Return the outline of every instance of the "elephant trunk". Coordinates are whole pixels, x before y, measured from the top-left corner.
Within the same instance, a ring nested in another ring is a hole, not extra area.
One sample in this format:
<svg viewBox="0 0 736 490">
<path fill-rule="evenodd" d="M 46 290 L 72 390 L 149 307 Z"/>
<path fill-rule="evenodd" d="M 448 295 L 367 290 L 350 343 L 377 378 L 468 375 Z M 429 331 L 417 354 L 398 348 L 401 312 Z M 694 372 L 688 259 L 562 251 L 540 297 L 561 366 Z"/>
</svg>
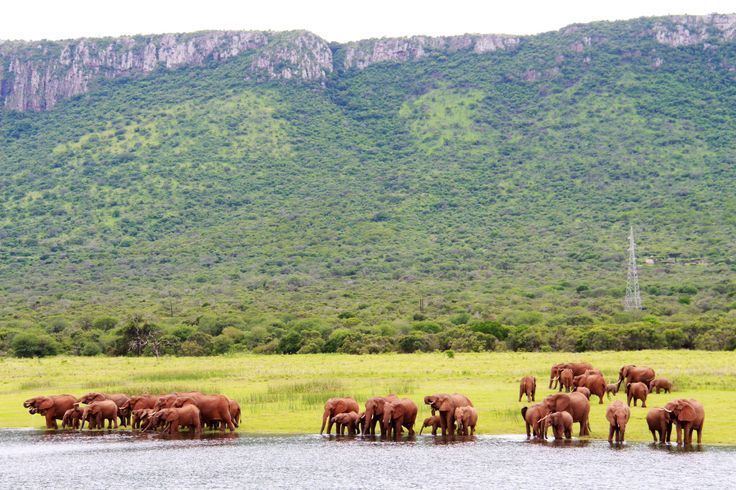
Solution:
<svg viewBox="0 0 736 490">
<path fill-rule="evenodd" d="M 369 433 L 371 427 L 373 427 L 373 422 L 374 414 L 372 408 L 367 408 L 364 415 L 365 416 L 365 420 L 362 427 L 362 435 L 364 436 Z"/>
<path fill-rule="evenodd" d="M 327 409 L 326 408 L 323 414 L 321 427 L 320 431 L 320 435 L 323 434 L 324 429 L 327 422 L 327 420 L 329 416 L 329 410 Z"/>
<path fill-rule="evenodd" d="M 420 430 L 419 435 L 421 435 L 423 431 L 423 430 L 426 426 L 427 425 L 423 424 Z"/>
</svg>

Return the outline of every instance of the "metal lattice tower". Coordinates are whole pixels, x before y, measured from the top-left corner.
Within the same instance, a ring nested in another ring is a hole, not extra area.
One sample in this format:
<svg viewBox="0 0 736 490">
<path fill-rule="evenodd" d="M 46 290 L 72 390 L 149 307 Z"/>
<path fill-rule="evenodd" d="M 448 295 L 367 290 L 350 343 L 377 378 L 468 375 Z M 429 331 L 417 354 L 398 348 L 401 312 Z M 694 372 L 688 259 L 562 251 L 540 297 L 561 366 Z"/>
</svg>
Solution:
<svg viewBox="0 0 736 490">
<path fill-rule="evenodd" d="M 635 246 L 633 226 L 630 227 L 629 242 L 629 249 L 628 268 L 626 294 L 624 301 L 624 309 L 628 311 L 635 310 L 642 310 L 642 304 L 639 285 Z"/>
</svg>

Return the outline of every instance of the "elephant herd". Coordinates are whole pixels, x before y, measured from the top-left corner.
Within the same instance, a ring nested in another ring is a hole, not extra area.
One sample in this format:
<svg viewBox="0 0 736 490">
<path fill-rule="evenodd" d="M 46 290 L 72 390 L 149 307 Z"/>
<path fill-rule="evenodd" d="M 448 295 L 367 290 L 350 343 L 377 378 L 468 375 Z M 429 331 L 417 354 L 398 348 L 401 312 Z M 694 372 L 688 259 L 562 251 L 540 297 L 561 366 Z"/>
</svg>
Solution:
<svg viewBox="0 0 736 490">
<path fill-rule="evenodd" d="M 365 402 L 365 410 L 361 411 L 358 403 L 353 398 L 331 398 L 325 403 L 320 434 L 326 429 L 329 435 L 334 424 L 338 435 L 375 435 L 377 425 L 382 437 L 399 438 L 405 427 L 411 437 L 415 432 L 414 428 L 418 411 L 417 405 L 409 398 L 400 398 L 393 394 L 382 397 L 372 397 Z M 469 398 L 458 393 L 454 394 L 437 394 L 424 397 L 424 403 L 430 407 L 432 416 L 424 419 L 420 433 L 427 427 L 431 427 L 434 436 L 440 428 L 443 435 L 454 435 L 456 430 L 458 435 L 473 435 L 477 424 L 478 414 Z"/>
<path fill-rule="evenodd" d="M 579 423 L 579 436 L 590 435 L 589 413 L 590 409 L 590 397 L 595 394 L 602 405 L 604 396 L 616 395 L 623 382 L 627 401 L 615 400 L 608 406 L 605 415 L 609 425 L 609 442 L 623 443 L 630 414 L 631 401 L 636 408 L 637 401 L 641 401 L 641 407 L 646 408 L 647 396 L 653 392 L 671 393 L 672 384 L 669 380 L 655 377 L 655 370 L 645 366 L 625 365 L 620 369 L 617 383 L 607 384 L 602 372 L 588 363 L 564 363 L 552 365 L 548 389 L 558 389 L 558 393 L 551 394 L 540 403 L 521 409 L 528 438 L 546 439 L 550 426 L 556 439 L 571 438 L 573 423 Z M 672 424 L 676 426 L 678 444 L 692 444 L 692 433 L 697 431 L 697 443 L 701 444 L 704 419 L 704 406 L 695 399 L 677 399 L 667 403 L 662 408 L 651 408 L 645 418 L 655 443 L 670 442 Z M 536 377 L 526 376 L 520 380 L 519 402 L 525 395 L 528 403 L 536 400 Z"/>
<path fill-rule="evenodd" d="M 39 396 L 27 400 L 22 404 L 32 414 L 39 414 L 45 417 L 47 429 L 58 429 L 57 421 L 62 420 L 62 428 L 83 430 L 86 423 L 90 429 L 103 429 L 107 422 L 107 428 L 129 427 L 140 430 L 160 430 L 167 433 L 177 433 L 181 427 L 185 427 L 195 434 L 200 434 L 204 426 L 213 429 L 234 431 L 241 421 L 241 409 L 236 401 L 220 394 L 208 395 L 198 392 L 175 393 L 164 395 L 143 395 L 129 396 L 122 394 L 108 394 L 96 392 L 89 392 L 78 399 L 71 395 Z"/>
</svg>

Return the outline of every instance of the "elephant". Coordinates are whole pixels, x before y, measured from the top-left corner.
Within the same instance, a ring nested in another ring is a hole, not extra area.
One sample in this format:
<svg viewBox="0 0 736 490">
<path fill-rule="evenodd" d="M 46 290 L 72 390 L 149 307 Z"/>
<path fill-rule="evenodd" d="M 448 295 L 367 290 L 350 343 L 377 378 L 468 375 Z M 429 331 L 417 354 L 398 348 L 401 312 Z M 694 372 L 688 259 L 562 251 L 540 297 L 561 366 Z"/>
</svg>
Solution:
<svg viewBox="0 0 736 490">
<path fill-rule="evenodd" d="M 118 405 L 112 400 L 103 400 L 101 401 L 94 401 L 84 408 L 83 412 L 83 416 L 80 428 L 82 430 L 86 421 L 94 420 L 94 428 L 104 429 L 104 422 L 108 421 L 108 429 L 113 427 L 117 429 L 118 427 Z"/>
<path fill-rule="evenodd" d="M 703 405 L 695 399 L 677 399 L 666 404 L 664 410 L 668 412 L 670 416 L 670 420 L 675 424 L 677 432 L 677 444 L 692 445 L 692 432 L 697 430 L 697 443 L 702 444 L 702 432 L 705 414 Z M 684 440 L 682 436 L 684 431 Z"/>
<path fill-rule="evenodd" d="M 621 383 L 625 380 L 624 386 L 634 382 L 643 382 L 648 386 L 649 382 L 655 378 L 655 371 L 649 367 L 643 366 L 639 367 L 634 365 L 625 365 L 620 370 L 617 385 L 620 388 Z"/>
<path fill-rule="evenodd" d="M 123 427 L 127 426 L 130 422 L 131 410 L 129 402 L 130 398 L 124 394 L 105 394 L 97 392 L 91 392 L 84 395 L 80 398 L 80 402 L 86 404 L 90 404 L 97 401 L 110 400 L 114 401 L 118 409 L 118 417 L 120 418 L 120 422 Z"/>
<path fill-rule="evenodd" d="M 24 407 L 29 409 L 29 413 L 33 414 L 37 413 L 45 417 L 46 425 L 46 429 L 58 429 L 57 420 L 62 420 L 66 411 L 74 407 L 78 402 L 75 396 L 65 394 L 64 395 L 44 396 L 39 396 L 26 400 L 23 404 Z"/>
<path fill-rule="evenodd" d="M 345 428 L 347 431 L 347 435 L 356 435 L 360 417 L 360 414 L 353 412 L 349 412 L 345 413 L 340 413 L 331 418 L 331 422 L 336 423 L 336 435 L 344 435 Z"/>
<path fill-rule="evenodd" d="M 560 371 L 559 382 L 560 380 L 559 389 L 560 393 L 564 387 L 566 392 L 570 392 L 573 385 L 573 379 L 574 377 L 572 369 L 567 368 Z"/>
<path fill-rule="evenodd" d="M 405 398 L 395 400 L 384 404 L 383 415 L 383 425 L 386 429 L 386 436 L 396 438 L 400 437 L 403 427 L 407 428 L 410 437 L 415 434 L 414 427 L 418 410 L 417 406 L 412 400 Z"/>
<path fill-rule="evenodd" d="M 157 412 L 159 418 L 164 424 L 164 431 L 173 434 L 177 433 L 180 426 L 185 426 L 189 428 L 190 432 L 197 434 L 201 434 L 202 428 L 200 411 L 196 405 L 188 403 L 180 407 L 166 408 Z"/>
<path fill-rule="evenodd" d="M 590 404 L 587 398 L 583 395 L 579 393 L 574 392 L 569 394 L 561 393 L 550 395 L 544 399 L 543 403 L 548 410 L 552 413 L 566 411 L 572 415 L 574 422 L 580 423 L 580 436 L 589 435 L 590 431 L 589 418 Z"/>
<path fill-rule="evenodd" d="M 79 429 L 80 425 L 80 421 L 83 413 L 82 409 L 80 409 L 78 404 L 75 404 L 73 407 L 65 412 L 62 419 L 62 429 L 67 428 L 75 429 Z"/>
<path fill-rule="evenodd" d="M 606 414 L 606 418 L 609 422 L 610 426 L 608 439 L 609 443 L 613 441 L 614 435 L 617 443 L 624 443 L 626 427 L 630 417 L 630 411 L 629 407 L 619 400 L 615 400 L 607 407 Z"/>
<path fill-rule="evenodd" d="M 424 419 L 421 429 L 419 434 L 421 435 L 424 428 L 427 427 L 432 427 L 432 435 L 436 437 L 437 429 L 441 426 L 440 417 L 435 415 L 435 416 L 428 417 Z"/>
<path fill-rule="evenodd" d="M 610 383 L 606 385 L 606 393 L 609 399 L 610 399 L 612 394 L 615 395 L 618 393 L 618 385 L 615 383 Z"/>
<path fill-rule="evenodd" d="M 536 438 L 542 438 L 542 427 L 538 422 L 550 413 L 546 406 L 542 403 L 538 403 L 530 407 L 523 407 L 521 410 L 522 418 L 524 419 L 526 427 L 527 439 L 533 436 Z"/>
<path fill-rule="evenodd" d="M 648 389 L 646 384 L 642 382 L 634 382 L 626 386 L 627 401 L 627 405 L 631 406 L 631 402 L 633 398 L 635 408 L 637 400 L 642 400 L 642 408 L 646 408 L 646 401 L 648 393 Z"/>
<path fill-rule="evenodd" d="M 671 436 L 672 422 L 670 416 L 670 412 L 662 408 L 653 408 L 648 411 L 646 418 L 648 427 L 653 437 L 654 442 L 659 442 L 663 444 L 670 441 Z"/>
<path fill-rule="evenodd" d="M 360 412 L 360 408 L 357 402 L 351 398 L 347 397 L 345 398 L 331 398 L 325 403 L 320 434 L 324 433 L 325 425 L 327 423 L 327 433 L 329 436 L 333 424 L 331 418 L 340 413 L 356 412 L 356 413 Z"/>
<path fill-rule="evenodd" d="M 424 397 L 424 403 L 431 406 L 433 416 L 435 412 L 439 410 L 442 433 L 443 436 L 454 434 L 454 414 L 456 408 L 464 406 L 473 406 L 472 402 L 465 395 L 454 393 L 456 394 L 437 394 Z"/>
<path fill-rule="evenodd" d="M 153 406 L 154 411 L 158 411 L 164 408 L 171 408 L 175 402 L 179 398 L 185 398 L 197 396 L 204 396 L 204 394 L 200 392 L 176 392 L 165 395 L 159 396 L 156 401 L 154 408 Z"/>
<path fill-rule="evenodd" d="M 478 417 L 477 411 L 474 407 L 466 406 L 464 407 L 459 407 L 455 409 L 455 418 L 457 425 L 458 434 L 465 436 L 474 435 Z"/>
<path fill-rule="evenodd" d="M 132 411 L 132 421 L 131 423 L 132 429 L 140 429 L 147 423 L 148 419 L 155 410 L 148 408 L 138 409 Z"/>
<path fill-rule="evenodd" d="M 521 379 L 520 383 L 519 396 L 519 403 L 524 395 L 527 397 L 527 402 L 535 401 L 536 385 L 536 378 L 533 376 L 526 376 Z"/>
<path fill-rule="evenodd" d="M 229 402 L 229 409 L 231 416 L 233 424 L 237 429 L 241 422 L 241 408 L 237 401 L 230 399 Z"/>
<path fill-rule="evenodd" d="M 593 368 L 585 371 L 583 374 L 590 375 L 598 375 L 603 376 L 603 374 L 600 369 L 594 368 Z"/>
<path fill-rule="evenodd" d="M 550 413 L 538 422 L 542 428 L 543 438 L 547 439 L 548 428 L 552 426 L 554 437 L 557 441 L 563 438 L 571 439 L 573 420 L 572 415 L 566 411 Z"/>
<path fill-rule="evenodd" d="M 189 396 L 180 396 L 176 398 L 170 408 L 179 408 L 189 404 L 195 405 L 199 410 L 202 425 L 206 424 L 217 423 L 221 432 L 225 432 L 226 428 L 233 432 L 235 428 L 230 410 L 230 399 L 222 394 L 211 395 L 196 394 Z"/>
<path fill-rule="evenodd" d="M 367 400 L 365 406 L 365 422 L 363 426 L 362 433 L 363 436 L 370 434 L 375 435 L 376 424 L 380 424 L 381 433 L 385 433 L 385 428 L 383 425 L 383 413 L 384 405 L 388 402 L 399 400 L 397 396 L 393 394 L 390 394 L 384 397 L 374 397 Z"/>
<path fill-rule="evenodd" d="M 560 372 L 564 369 L 572 369 L 574 376 L 582 374 L 587 370 L 594 368 L 591 364 L 582 362 L 584 363 L 566 363 L 556 364 L 552 366 L 550 373 L 550 379 L 549 388 L 552 389 L 557 386 L 557 382 L 559 379 Z M 555 385 L 553 388 L 553 382 L 554 381 Z"/>
<path fill-rule="evenodd" d="M 118 408 L 132 411 L 131 413 L 136 410 L 147 409 L 153 409 L 155 406 L 159 396 L 151 395 L 139 395 L 131 397 Z"/>
<path fill-rule="evenodd" d="M 152 411 L 146 418 L 142 426 L 141 430 L 144 431 L 154 430 L 155 431 L 162 427 L 165 427 L 166 423 L 164 418 L 165 412 L 169 408 L 164 408 Z"/>
<path fill-rule="evenodd" d="M 660 394 L 660 391 L 664 391 L 664 393 L 670 393 L 672 389 L 672 383 L 668 380 L 664 378 L 658 378 L 651 381 L 648 386 L 650 394 L 656 390 L 656 394 Z"/>
<path fill-rule="evenodd" d="M 588 389 L 592 395 L 595 395 L 599 397 L 599 404 L 603 404 L 603 400 L 606 390 L 606 383 L 604 377 L 599 374 L 583 374 L 574 378 L 573 385 L 576 387 L 584 387 Z"/>
<path fill-rule="evenodd" d="M 591 393 L 589 389 L 585 387 L 577 387 L 572 391 L 583 394 L 589 401 L 591 394 Z"/>
<path fill-rule="evenodd" d="M 562 363 L 552 365 L 550 372 L 549 386 L 547 387 L 550 389 L 555 389 L 558 384 Z"/>
</svg>

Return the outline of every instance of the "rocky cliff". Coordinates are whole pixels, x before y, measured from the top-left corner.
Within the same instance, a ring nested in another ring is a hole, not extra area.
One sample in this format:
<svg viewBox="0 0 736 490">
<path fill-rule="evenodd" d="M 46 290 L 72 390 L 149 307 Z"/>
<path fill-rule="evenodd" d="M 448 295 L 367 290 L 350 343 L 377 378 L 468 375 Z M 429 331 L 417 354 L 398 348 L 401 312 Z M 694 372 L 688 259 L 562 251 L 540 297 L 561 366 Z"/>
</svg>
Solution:
<svg viewBox="0 0 736 490">
<path fill-rule="evenodd" d="M 111 39 L 83 39 L 53 42 L 26 42 L 0 41 L 0 108 L 19 111 L 41 111 L 53 108 L 60 100 L 89 91 L 94 82 L 100 79 L 146 74 L 158 69 L 168 69 L 187 66 L 198 66 L 243 55 L 249 56 L 249 64 L 242 76 L 246 79 L 294 79 L 324 83 L 332 73 L 365 68 L 375 63 L 412 61 L 436 54 L 463 51 L 478 53 L 517 49 L 527 38 L 501 35 L 470 35 L 443 37 L 416 36 L 412 37 L 375 39 L 330 46 L 324 39 L 305 31 L 279 33 L 252 31 L 215 31 L 186 34 L 124 37 Z M 713 14 L 706 16 L 678 16 L 649 19 L 637 34 L 671 47 L 688 46 L 734 40 L 736 36 L 736 15 Z M 591 43 L 590 31 L 597 29 L 595 24 L 587 26 L 573 25 L 558 32 L 572 51 L 581 52 Z"/>
</svg>

